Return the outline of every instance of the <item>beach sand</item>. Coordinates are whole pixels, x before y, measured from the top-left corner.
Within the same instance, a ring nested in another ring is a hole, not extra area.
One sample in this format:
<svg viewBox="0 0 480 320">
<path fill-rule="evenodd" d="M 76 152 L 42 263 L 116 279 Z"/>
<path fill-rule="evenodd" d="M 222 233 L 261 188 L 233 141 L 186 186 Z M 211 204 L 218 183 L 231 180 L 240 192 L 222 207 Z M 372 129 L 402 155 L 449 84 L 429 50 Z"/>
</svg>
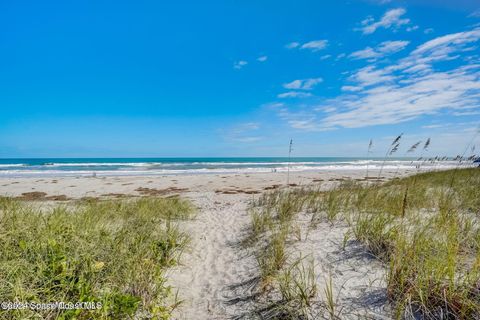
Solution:
<svg viewBox="0 0 480 320">
<path fill-rule="evenodd" d="M 185 175 L 119 176 L 93 177 L 54 177 L 0 177 L 0 195 L 16 197 L 22 197 L 28 200 L 66 200 L 86 198 L 116 198 L 128 196 L 163 195 L 181 194 L 185 196 L 189 196 L 200 193 L 208 193 L 238 195 L 251 195 L 286 186 L 287 172 L 272 172 L 270 173 L 235 174 L 207 174 Z M 323 188 L 327 188 L 334 183 L 343 180 L 351 179 L 365 181 L 365 170 L 327 170 L 311 172 L 290 172 L 289 182 L 291 186 L 297 186 L 317 184 Z M 415 170 L 405 171 L 387 170 L 382 172 L 382 177 L 387 179 L 395 175 L 399 176 Z M 369 174 L 370 178 L 376 178 L 379 172 L 375 170 L 370 170 Z"/>
<path fill-rule="evenodd" d="M 256 309 L 258 301 L 253 295 L 253 282 L 258 275 L 257 264 L 251 248 L 246 248 L 240 244 L 248 232 L 250 217 L 247 210 L 250 201 L 266 191 L 286 187 L 287 173 L 268 173 L 213 175 L 135 176 L 32 178 L 0 178 L 0 194 L 38 202 L 44 205 L 49 205 L 84 198 L 96 198 L 103 199 L 150 195 L 169 196 L 178 195 L 190 199 L 198 209 L 194 220 L 183 222 L 181 226 L 191 237 L 191 247 L 183 254 L 180 265 L 171 269 L 168 276 L 170 284 L 177 289 L 183 303 L 175 315 L 175 319 L 222 319 L 243 316 Z M 342 318 L 388 319 L 388 307 L 386 298 L 383 268 L 380 263 L 366 254 L 364 248 L 354 241 L 349 241 L 344 251 L 341 244 L 349 227 L 341 224 L 322 223 L 314 230 L 302 233 L 302 241 L 295 242 L 289 249 L 304 256 L 312 256 L 314 260 L 319 290 L 318 303 L 324 300 L 323 291 L 326 279 L 331 276 L 338 306 L 343 309 Z M 290 173 L 290 187 L 313 185 L 327 189 L 342 180 L 351 179 L 365 181 L 365 171 L 337 171 L 297 172 Z M 410 173 L 405 171 L 398 173 L 390 170 L 382 173 L 385 179 Z M 370 171 L 370 177 L 376 177 L 378 172 Z"/>
</svg>

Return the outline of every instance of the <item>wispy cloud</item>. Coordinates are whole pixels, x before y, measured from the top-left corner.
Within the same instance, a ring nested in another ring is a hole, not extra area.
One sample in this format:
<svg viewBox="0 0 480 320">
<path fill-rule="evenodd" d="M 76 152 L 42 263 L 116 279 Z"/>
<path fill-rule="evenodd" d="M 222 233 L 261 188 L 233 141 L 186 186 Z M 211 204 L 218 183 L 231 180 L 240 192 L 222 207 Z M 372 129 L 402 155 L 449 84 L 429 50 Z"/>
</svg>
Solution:
<svg viewBox="0 0 480 320">
<path fill-rule="evenodd" d="M 395 78 L 388 70 L 382 69 L 376 69 L 374 65 L 369 65 L 360 69 L 349 77 L 352 83 L 361 88 L 367 87 L 381 83 L 388 83 L 392 82 Z"/>
<path fill-rule="evenodd" d="M 349 91 L 354 92 L 361 91 L 362 89 L 362 87 L 356 86 L 344 85 L 346 86 L 342 86 L 341 89 L 343 91 Z"/>
<path fill-rule="evenodd" d="M 246 123 L 242 123 L 224 132 L 225 138 L 231 141 L 239 142 L 244 143 L 250 143 L 262 140 L 262 137 L 258 135 L 257 131 L 260 129 L 260 124 L 256 122 L 248 122 Z"/>
<path fill-rule="evenodd" d="M 355 29 L 360 31 L 364 34 L 371 34 L 378 30 L 376 29 L 383 28 L 388 29 L 390 28 L 397 29 L 402 26 L 410 24 L 410 19 L 401 17 L 405 15 L 406 10 L 402 8 L 398 8 L 396 9 L 392 9 L 388 11 L 384 14 L 380 20 L 376 21 L 373 17 L 369 17 L 365 19 L 361 22 L 362 27 Z"/>
<path fill-rule="evenodd" d="M 288 43 L 288 44 L 284 46 L 288 49 L 292 49 L 296 48 L 300 46 L 300 43 L 298 42 L 290 42 L 292 43 Z"/>
<path fill-rule="evenodd" d="M 411 120 L 423 115 L 431 115 L 447 109 L 467 110 L 476 106 L 474 100 L 478 103 L 478 97 L 469 96 L 469 91 L 474 91 L 478 93 L 480 89 L 479 74 L 472 75 L 460 70 L 455 70 L 451 72 L 438 72 L 423 76 L 417 76 L 404 80 L 408 83 L 402 86 L 399 79 L 393 84 L 382 84 L 362 92 L 358 95 L 341 97 L 332 103 L 345 111 L 329 116 L 322 120 L 322 126 L 355 128 L 376 125 L 393 124 Z"/>
<path fill-rule="evenodd" d="M 248 62 L 244 60 L 240 60 L 235 62 L 234 63 L 233 68 L 236 69 L 240 69 L 247 65 L 248 63 Z"/>
<path fill-rule="evenodd" d="M 298 90 L 311 90 L 318 84 L 324 81 L 323 80 L 322 78 L 310 78 L 308 79 L 303 79 L 295 80 L 291 82 L 284 84 L 283 87 L 287 89 Z"/>
<path fill-rule="evenodd" d="M 327 46 L 328 42 L 327 40 L 315 40 L 303 44 L 300 48 L 303 49 L 308 49 L 315 52 L 315 51 L 319 51 L 323 49 Z"/>
<path fill-rule="evenodd" d="M 467 116 L 480 115 L 480 110 L 478 111 L 467 111 L 453 112 L 452 115 L 457 116 Z"/>
<path fill-rule="evenodd" d="M 436 38 L 427 42 L 420 46 L 415 50 L 413 52 L 414 55 L 427 55 L 431 57 L 435 58 L 435 60 L 442 59 L 454 51 L 458 51 L 459 49 L 463 49 L 465 44 L 476 42 L 480 37 L 480 29 L 474 29 L 474 30 L 450 34 Z"/>
<path fill-rule="evenodd" d="M 304 43 L 294 42 L 288 43 L 285 47 L 289 49 L 296 49 L 294 48 L 300 49 L 304 49 L 309 50 L 313 52 L 316 52 L 322 50 L 327 47 L 328 43 L 328 40 L 315 40 Z"/>
<path fill-rule="evenodd" d="M 475 18 L 480 18 L 480 9 L 479 9 L 477 10 L 476 10 L 469 15 L 468 17 Z"/>
<path fill-rule="evenodd" d="M 381 44 L 374 48 L 368 47 L 362 50 L 356 51 L 349 55 L 350 58 L 357 59 L 369 59 L 373 60 L 392 54 L 396 53 L 406 48 L 410 41 L 386 41 L 381 43 Z"/>
<path fill-rule="evenodd" d="M 305 91 L 313 90 L 316 85 L 324 81 L 322 78 L 310 78 L 306 79 L 300 79 L 294 80 L 288 83 L 283 84 L 283 88 L 291 90 L 303 90 L 301 91 L 290 91 L 283 93 L 277 95 L 278 98 L 304 98 L 313 96 L 311 93 Z"/>
<path fill-rule="evenodd" d="M 262 62 L 263 62 L 267 61 L 268 57 L 269 56 L 263 55 L 265 56 L 261 56 L 257 58 L 257 61 Z"/>
<path fill-rule="evenodd" d="M 420 28 L 419 27 L 418 25 L 414 25 L 414 26 L 407 27 L 406 30 L 407 32 L 411 32 L 416 30 Z"/>
<path fill-rule="evenodd" d="M 278 98 L 303 98 L 312 96 L 312 94 L 307 92 L 290 91 L 288 92 L 282 93 L 277 95 Z"/>
<path fill-rule="evenodd" d="M 267 103 L 260 106 L 263 108 L 265 108 L 271 110 L 281 109 L 281 108 L 285 107 L 285 104 L 282 102 L 270 102 L 272 103 Z"/>
<path fill-rule="evenodd" d="M 424 129 L 433 129 L 440 128 L 444 126 L 444 124 L 433 124 L 429 125 L 425 125 L 421 127 Z"/>
<path fill-rule="evenodd" d="M 279 108 L 278 107 L 276 111 L 278 115 L 282 120 L 286 121 L 289 126 L 296 129 L 306 130 L 310 131 L 317 127 L 315 117 L 311 114 L 307 112 L 291 112 L 287 106 L 283 105 L 283 106 Z"/>
<path fill-rule="evenodd" d="M 372 63 L 352 72 L 346 79 L 341 89 L 344 93 L 332 99 L 317 101 L 315 105 L 295 105 L 283 106 L 278 114 L 294 128 L 308 130 L 329 130 L 339 128 L 355 128 L 378 125 L 389 125 L 412 120 L 427 115 L 436 115 L 463 116 L 480 112 L 480 62 L 473 51 L 468 51 L 480 38 L 480 28 L 441 36 L 421 44 L 404 57 L 388 64 Z M 444 64 L 437 66 L 439 62 L 449 61 L 455 58 L 457 63 L 449 66 Z M 472 52 L 470 57 L 463 55 L 462 59 L 458 59 L 459 54 Z M 326 114 L 326 109 L 335 111 Z"/>
<path fill-rule="evenodd" d="M 256 142 L 262 140 L 262 138 L 257 136 L 253 136 L 249 137 L 240 137 L 233 139 L 235 141 L 245 143 L 249 143 Z"/>
</svg>

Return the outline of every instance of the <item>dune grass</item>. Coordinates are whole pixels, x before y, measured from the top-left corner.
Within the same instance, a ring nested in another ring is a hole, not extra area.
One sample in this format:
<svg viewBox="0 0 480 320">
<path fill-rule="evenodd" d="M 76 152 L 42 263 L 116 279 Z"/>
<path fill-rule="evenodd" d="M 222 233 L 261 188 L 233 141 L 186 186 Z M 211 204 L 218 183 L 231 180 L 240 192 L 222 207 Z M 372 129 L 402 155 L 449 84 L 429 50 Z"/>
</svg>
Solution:
<svg viewBox="0 0 480 320">
<path fill-rule="evenodd" d="M 253 222 L 254 233 L 266 230 L 283 216 L 292 217 L 298 211 L 310 212 L 312 216 L 311 223 L 313 229 L 319 221 L 328 221 L 332 223 L 339 220 L 347 221 L 351 228 L 349 235 L 364 244 L 369 252 L 384 263 L 387 270 L 387 295 L 393 307 L 395 318 L 452 319 L 471 319 L 480 318 L 480 169 L 465 168 L 438 172 L 423 173 L 401 179 L 397 178 L 385 183 L 368 184 L 346 181 L 327 191 L 300 189 L 284 192 L 279 191 L 262 197 L 257 204 L 262 205 L 264 213 L 270 212 Z M 287 228 L 290 222 L 285 218 L 282 228 Z"/>
<path fill-rule="evenodd" d="M 281 271 L 278 277 L 278 287 L 281 297 L 280 302 L 276 303 L 277 309 L 282 316 L 277 316 L 276 319 L 297 319 L 302 318 L 307 320 L 310 316 L 310 309 L 317 294 L 316 275 L 313 260 L 299 257 Z"/>
<path fill-rule="evenodd" d="M 89 310 L 13 310 L 0 312 L 0 319 L 119 319 L 148 318 L 167 319 L 180 302 L 176 296 L 173 288 L 167 285 L 165 273 L 167 268 L 176 264 L 182 251 L 188 243 L 188 236 L 177 229 L 175 220 L 190 218 L 193 211 L 192 206 L 186 201 L 176 198 L 147 198 L 125 201 L 91 201 L 41 209 L 36 206 L 8 198 L 0 198 L 0 280 L 0 301 L 45 303 L 56 302 L 90 302 L 99 307 Z"/>
<path fill-rule="evenodd" d="M 271 296 L 273 291 L 277 296 L 275 299 L 267 298 L 267 306 L 260 309 L 258 316 L 263 319 L 305 319 L 309 318 L 312 302 L 317 294 L 316 277 L 313 261 L 290 254 L 287 249 L 287 243 L 300 239 L 295 226 L 295 216 L 304 205 L 304 198 L 293 192 L 277 191 L 263 195 L 251 204 L 251 233 L 246 244 L 259 248 L 256 255 L 260 278 L 259 288 L 260 292 L 267 296 Z"/>
</svg>

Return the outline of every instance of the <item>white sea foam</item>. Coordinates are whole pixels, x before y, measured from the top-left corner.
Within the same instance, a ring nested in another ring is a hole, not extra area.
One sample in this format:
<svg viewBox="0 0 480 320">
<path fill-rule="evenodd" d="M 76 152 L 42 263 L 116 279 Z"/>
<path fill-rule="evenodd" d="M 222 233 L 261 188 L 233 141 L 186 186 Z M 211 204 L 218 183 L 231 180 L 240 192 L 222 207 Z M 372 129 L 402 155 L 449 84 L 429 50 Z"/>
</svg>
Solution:
<svg viewBox="0 0 480 320">
<path fill-rule="evenodd" d="M 390 160 L 383 164 L 383 161 L 375 160 L 358 160 L 354 161 L 326 162 L 292 162 L 289 167 L 288 162 L 239 162 L 229 163 L 211 162 L 183 163 L 177 163 L 184 167 L 177 169 L 172 168 L 172 163 L 158 163 L 158 164 L 167 166 L 167 169 L 160 166 L 155 167 L 156 163 L 123 163 L 120 168 L 118 163 L 88 163 L 89 169 L 80 169 L 68 170 L 54 169 L 55 165 L 42 170 L 37 166 L 32 168 L 20 169 L 14 168 L 25 165 L 8 165 L 13 169 L 0 170 L 0 176 L 7 177 L 54 176 L 90 176 L 94 175 L 101 176 L 155 175 L 200 174 L 232 174 L 253 173 L 284 172 L 289 170 L 293 172 L 312 171 L 360 170 L 378 170 L 383 167 L 383 170 L 398 170 L 415 169 L 419 164 L 425 170 L 454 168 L 458 166 L 458 162 L 450 161 L 437 162 L 433 163 L 428 162 L 405 160 Z M 117 168 L 108 170 L 95 170 L 107 166 L 117 166 Z M 70 163 L 66 166 L 73 167 L 87 166 L 87 164 L 76 164 Z M 189 164 L 198 167 L 196 168 L 189 168 Z"/>
<path fill-rule="evenodd" d="M 46 163 L 39 166 L 54 167 L 94 167 L 115 166 L 124 166 L 141 167 L 155 165 L 159 165 L 163 163 L 147 162 L 137 162 L 123 163 L 119 162 L 115 163 L 111 162 L 98 162 L 86 163 L 79 162 L 75 163 Z"/>
<path fill-rule="evenodd" d="M 0 164 L 0 168 L 5 168 L 16 167 L 20 167 L 27 166 L 26 164 Z"/>
</svg>

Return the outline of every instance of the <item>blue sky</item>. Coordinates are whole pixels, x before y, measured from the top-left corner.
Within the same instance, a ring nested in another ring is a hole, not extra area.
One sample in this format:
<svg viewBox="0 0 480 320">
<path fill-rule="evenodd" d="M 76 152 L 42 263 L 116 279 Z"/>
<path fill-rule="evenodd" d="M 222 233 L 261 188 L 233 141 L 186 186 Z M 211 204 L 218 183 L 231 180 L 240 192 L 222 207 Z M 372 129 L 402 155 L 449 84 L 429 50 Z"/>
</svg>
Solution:
<svg viewBox="0 0 480 320">
<path fill-rule="evenodd" d="M 260 1 L 242 1 L 40 1 L 1 1 L 0 7 L 0 157 L 107 157 L 158 156 L 162 157 L 219 156 L 285 156 L 289 139 L 294 139 L 294 153 L 298 156 L 364 156 L 370 139 L 374 141 L 373 155 L 383 155 L 392 137 L 404 132 L 403 151 L 417 141 L 432 137 L 431 154 L 454 155 L 462 152 L 480 125 L 480 4 L 475 0 L 440 0 Z"/>
</svg>

